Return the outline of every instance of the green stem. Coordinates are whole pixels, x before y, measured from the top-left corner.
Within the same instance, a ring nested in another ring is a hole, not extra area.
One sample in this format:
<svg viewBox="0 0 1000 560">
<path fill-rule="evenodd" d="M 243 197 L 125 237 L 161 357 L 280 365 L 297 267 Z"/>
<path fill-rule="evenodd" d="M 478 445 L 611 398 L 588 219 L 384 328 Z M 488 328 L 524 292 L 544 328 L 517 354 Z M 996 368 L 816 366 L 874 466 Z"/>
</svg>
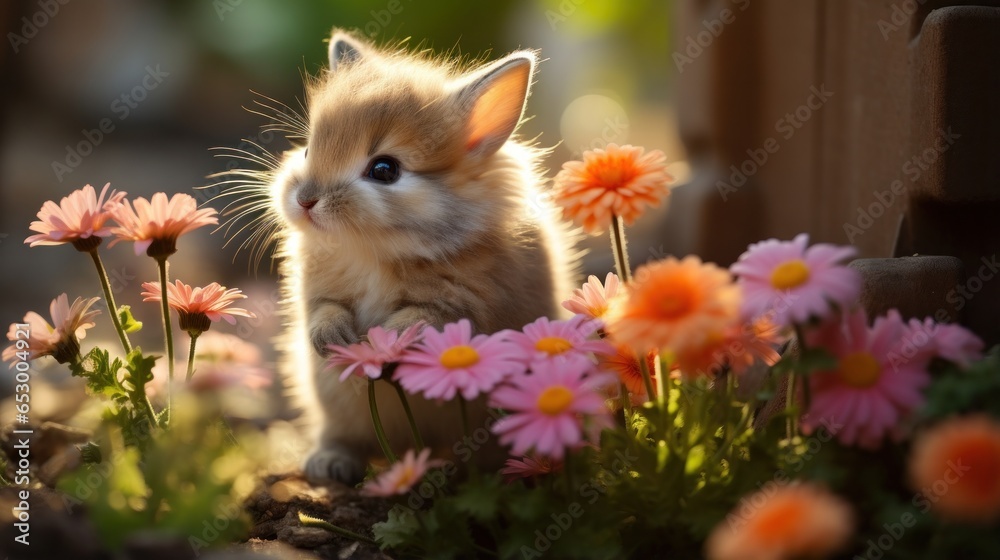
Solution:
<svg viewBox="0 0 1000 560">
<path fill-rule="evenodd" d="M 786 394 L 786 413 L 788 417 L 786 421 L 786 426 L 787 438 L 790 439 L 795 435 L 797 427 L 796 426 L 797 423 L 792 415 L 792 410 L 794 407 L 795 376 L 796 378 L 795 371 L 791 371 L 787 377 Z"/>
<path fill-rule="evenodd" d="M 803 382 L 802 386 L 803 394 L 803 412 L 808 412 L 811 405 L 811 389 L 809 379 L 803 375 Z M 807 345 L 803 330 L 800 325 L 796 324 L 794 327 L 796 336 L 798 343 L 800 356 L 807 351 Z"/>
<path fill-rule="evenodd" d="M 620 383 L 620 397 L 623 410 L 623 416 L 626 428 L 631 434 L 632 430 L 632 413 L 630 397 L 628 389 L 624 383 Z"/>
<path fill-rule="evenodd" d="M 166 257 L 157 258 L 161 291 L 161 307 L 163 319 L 163 325 L 165 340 L 165 356 L 168 366 L 168 382 L 166 392 L 167 396 L 166 415 L 167 421 L 169 422 L 172 405 L 172 388 L 174 377 L 174 351 L 172 331 L 169 310 L 167 261 Z"/>
<path fill-rule="evenodd" d="M 468 442 L 472 441 L 470 430 L 469 418 L 466 399 L 460 395 L 458 397 L 461 419 L 465 441 Z M 471 460 L 469 463 L 469 473 L 472 478 L 477 478 L 478 474 L 478 467 L 475 460 Z"/>
<path fill-rule="evenodd" d="M 611 245 L 617 271 L 620 279 L 624 284 L 631 280 L 631 272 L 628 259 L 627 248 L 627 242 L 625 234 L 623 221 L 620 216 L 612 216 L 610 232 Z"/>
<path fill-rule="evenodd" d="M 728 455 L 734 441 L 737 436 L 746 430 L 753 415 L 752 413 L 755 408 L 757 403 L 756 399 L 753 399 L 746 404 L 741 418 L 735 429 L 727 435 L 726 439 L 711 459 L 709 466 L 719 463 L 724 456 Z"/>
<path fill-rule="evenodd" d="M 105 268 L 96 247 L 89 252 L 96 267 L 105 296 L 106 301 L 114 327 L 119 337 L 126 356 L 132 351 L 132 347 L 119 319 L 117 308 Z"/>
<path fill-rule="evenodd" d="M 669 363 L 667 368 L 663 368 L 662 357 L 658 356 L 654 361 L 654 371 L 657 382 L 658 393 L 657 396 L 657 404 L 661 411 L 661 414 L 666 410 L 668 394 L 667 389 L 667 376 L 664 371 L 664 369 L 669 370 Z"/>
<path fill-rule="evenodd" d="M 417 451 L 422 450 L 425 446 L 421 437 L 405 393 L 400 385 L 395 382 L 390 382 L 396 390 L 402 405 L 411 429 L 415 446 Z"/>
<path fill-rule="evenodd" d="M 196 352 L 196 343 L 200 333 L 196 334 L 192 334 L 191 339 L 188 358 L 186 377 L 186 381 L 189 383 L 194 373 L 194 368 Z"/>
<path fill-rule="evenodd" d="M 398 460 L 396 456 L 393 452 L 388 442 L 378 411 L 375 388 L 375 380 L 369 379 L 368 384 L 368 393 L 370 409 L 373 423 L 377 438 L 384 454 L 390 463 L 394 463 Z"/>
<path fill-rule="evenodd" d="M 647 401 L 651 401 L 655 398 L 659 404 L 661 397 L 656 395 L 649 370 L 647 360 L 647 354 L 641 353 L 636 354 L 638 360 L 640 371 L 642 376 L 645 389 L 647 393 Z M 654 364 L 659 361 L 658 360 L 654 361 Z"/>
<path fill-rule="evenodd" d="M 323 520 L 306 515 L 300 512 L 299 519 L 303 527 L 309 527 L 320 528 L 345 537 L 358 541 L 374 545 L 378 544 L 373 539 L 335 525 Z"/>
</svg>

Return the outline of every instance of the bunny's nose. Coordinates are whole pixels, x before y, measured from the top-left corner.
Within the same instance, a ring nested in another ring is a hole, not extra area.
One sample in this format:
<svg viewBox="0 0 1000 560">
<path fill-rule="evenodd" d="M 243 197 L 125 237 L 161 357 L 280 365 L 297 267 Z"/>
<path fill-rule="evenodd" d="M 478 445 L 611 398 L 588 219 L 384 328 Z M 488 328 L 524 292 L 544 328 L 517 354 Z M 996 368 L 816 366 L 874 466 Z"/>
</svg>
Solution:
<svg viewBox="0 0 1000 560">
<path fill-rule="evenodd" d="M 298 204 L 303 208 L 307 210 L 311 209 L 318 203 L 318 199 L 298 197 L 297 200 Z"/>
</svg>

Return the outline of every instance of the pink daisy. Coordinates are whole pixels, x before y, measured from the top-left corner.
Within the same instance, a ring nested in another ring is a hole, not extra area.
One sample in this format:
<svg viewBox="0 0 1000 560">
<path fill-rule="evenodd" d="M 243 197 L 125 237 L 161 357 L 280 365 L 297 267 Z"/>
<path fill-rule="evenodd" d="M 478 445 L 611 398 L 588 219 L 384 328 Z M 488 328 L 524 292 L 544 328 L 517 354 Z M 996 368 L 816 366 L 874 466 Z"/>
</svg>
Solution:
<svg viewBox="0 0 1000 560">
<path fill-rule="evenodd" d="M 333 352 L 328 359 L 328 364 L 332 366 L 348 366 L 341 372 L 340 381 L 345 381 L 352 373 L 361 377 L 376 379 L 380 378 L 383 368 L 386 364 L 400 361 L 405 351 L 418 340 L 421 331 L 424 327 L 424 323 L 420 322 L 408 328 L 401 334 L 394 330 L 387 330 L 377 325 L 368 331 L 367 340 L 346 347 L 335 345 L 327 346 Z"/>
<path fill-rule="evenodd" d="M 803 426 L 810 429 L 823 425 L 832 426 L 840 443 L 872 449 L 880 446 L 885 435 L 890 435 L 898 439 L 901 435 L 900 424 L 924 403 L 925 399 L 921 391 L 930 381 L 926 359 L 913 359 L 901 364 L 893 364 L 892 355 L 900 351 L 907 328 L 898 312 L 892 309 L 887 316 L 877 318 L 869 329 L 863 309 L 845 315 L 839 320 L 831 320 L 807 334 L 808 344 L 826 349 L 838 360 L 834 370 L 814 372 L 810 377 L 812 396 L 811 407 L 803 418 Z"/>
<path fill-rule="evenodd" d="M 918 354 L 923 359 L 939 357 L 957 364 L 963 367 L 968 367 L 971 362 L 981 359 L 984 346 L 983 341 L 969 330 L 959 325 L 935 323 L 933 319 L 929 317 L 921 321 L 915 317 L 908 322 L 905 338 L 907 343 L 902 350 L 903 354 L 898 358 L 904 360 Z"/>
<path fill-rule="evenodd" d="M 131 204 L 127 200 L 113 210 L 113 216 L 119 225 L 110 230 L 117 238 L 110 243 L 110 247 L 121 241 L 134 241 L 136 256 L 146 251 L 147 255 L 156 258 L 166 257 L 176 252 L 176 241 L 178 237 L 200 227 L 219 223 L 216 210 L 209 208 L 198 209 L 196 200 L 188 194 L 179 193 L 168 199 L 165 193 L 160 192 L 153 195 L 151 201 L 139 197 Z"/>
<path fill-rule="evenodd" d="M 617 295 L 620 282 L 617 275 L 609 272 L 603 285 L 595 275 L 588 276 L 588 282 L 579 289 L 574 289 L 573 296 L 561 303 L 564 308 L 576 314 L 583 315 L 592 319 L 601 319 L 608 309 L 610 301 Z"/>
<path fill-rule="evenodd" d="M 858 272 L 839 263 L 855 255 L 853 247 L 840 247 L 828 244 L 817 244 L 807 248 L 809 236 L 800 233 L 793 241 L 780 241 L 773 239 L 750 245 L 748 249 L 730 269 L 738 276 L 744 292 L 743 312 L 749 319 L 767 315 L 779 326 L 805 323 L 812 317 L 824 317 L 831 311 L 831 303 L 848 309 L 856 300 L 860 292 L 860 276 Z"/>
<path fill-rule="evenodd" d="M 127 193 L 112 190 L 106 201 L 110 182 L 103 187 L 99 197 L 93 187 L 89 184 L 61 199 L 59 205 L 47 200 L 37 214 L 39 221 L 32 222 L 29 229 L 38 233 L 25 239 L 25 243 L 30 243 L 31 248 L 37 245 L 58 245 L 71 242 L 78 250 L 87 251 L 94 249 L 102 242 L 100 238 L 111 236 L 112 230 L 104 225 L 111 217 L 111 211 L 120 205 Z"/>
<path fill-rule="evenodd" d="M 561 462 L 556 461 L 552 461 L 544 457 L 540 457 L 529 455 L 519 459 L 511 458 L 506 460 L 505 466 L 499 473 L 505 476 L 505 481 L 510 482 L 519 478 L 530 478 L 544 475 L 561 470 L 562 466 Z"/>
<path fill-rule="evenodd" d="M 472 326 L 466 318 L 454 323 L 445 325 L 441 333 L 432 327 L 424 328 L 422 341 L 403 354 L 402 360 L 395 373 L 395 377 L 406 391 L 413 393 L 422 393 L 428 399 L 450 400 L 459 392 L 467 401 L 476 398 L 479 394 L 488 392 L 509 375 L 523 371 L 524 367 L 520 362 L 521 353 L 517 346 L 505 340 L 506 333 L 472 336 Z"/>
<path fill-rule="evenodd" d="M 7 334 L 7 339 L 15 343 L 3 350 L 2 359 L 7 362 L 22 361 L 30 361 L 42 356 L 52 355 L 59 363 L 65 363 L 76 358 L 79 354 L 79 340 L 86 337 L 86 330 L 95 326 L 94 319 L 101 311 L 89 309 L 99 298 L 82 299 L 77 297 L 71 306 L 68 302 L 68 296 L 64 293 L 53 300 L 50 305 L 51 325 L 36 312 L 28 312 L 23 319 L 28 331 L 26 339 L 22 333 L 26 330 L 12 323 Z"/>
<path fill-rule="evenodd" d="M 362 494 L 369 496 L 382 497 L 390 497 L 396 495 L 403 495 L 410 491 L 422 478 L 430 468 L 444 466 L 444 461 L 439 459 L 429 460 L 431 450 L 427 447 L 416 456 L 413 450 L 408 450 L 402 459 L 394 464 L 386 471 L 366 483 L 362 489 Z"/>
<path fill-rule="evenodd" d="M 537 455 L 556 460 L 564 458 L 566 447 L 575 448 L 585 441 L 584 427 L 588 428 L 587 439 L 596 443 L 601 429 L 612 427 L 610 412 L 605 405 L 605 388 L 615 381 L 613 376 L 593 374 L 594 364 L 580 356 L 570 356 L 563 360 L 538 362 L 533 367 L 533 373 L 514 376 L 506 383 L 492 392 L 489 405 L 512 413 L 493 424 L 492 431 L 500 436 L 500 444 L 512 444 L 513 455 L 524 455 L 533 450 Z"/>
<path fill-rule="evenodd" d="M 563 358 L 574 355 L 588 356 L 592 353 L 612 354 L 615 349 L 608 343 L 598 339 L 593 340 L 589 338 L 598 331 L 601 325 L 599 321 L 587 319 L 585 315 L 577 315 L 568 320 L 551 321 L 546 317 L 542 317 L 524 327 L 522 332 L 510 332 L 509 341 L 519 347 L 522 360 L 526 365 L 536 362 Z"/>
<path fill-rule="evenodd" d="M 222 319 L 231 324 L 235 324 L 235 316 L 255 318 L 254 314 L 246 309 L 229 307 L 235 300 L 247 298 L 239 289 L 228 289 L 214 282 L 204 287 L 191 287 L 178 280 L 173 284 L 167 284 L 168 305 L 179 313 L 181 330 L 203 332 L 208 330 L 212 322 Z M 141 285 L 147 291 L 141 292 L 145 302 L 161 301 L 161 286 L 159 282 L 146 282 Z"/>
</svg>

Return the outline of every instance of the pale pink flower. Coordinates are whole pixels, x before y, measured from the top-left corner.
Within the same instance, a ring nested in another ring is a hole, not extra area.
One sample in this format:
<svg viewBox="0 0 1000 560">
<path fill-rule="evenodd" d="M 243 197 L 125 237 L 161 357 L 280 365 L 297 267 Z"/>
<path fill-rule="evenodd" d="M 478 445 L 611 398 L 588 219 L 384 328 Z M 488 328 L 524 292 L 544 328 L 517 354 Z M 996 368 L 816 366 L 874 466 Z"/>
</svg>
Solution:
<svg viewBox="0 0 1000 560">
<path fill-rule="evenodd" d="M 176 239 L 182 235 L 201 227 L 218 223 L 216 210 L 209 208 L 198 209 L 196 200 L 188 194 L 179 193 L 168 199 L 165 193 L 159 192 L 153 195 L 151 201 L 139 197 L 132 204 L 127 200 L 113 210 L 113 217 L 119 224 L 110 231 L 117 237 L 109 244 L 112 246 L 121 241 L 135 241 L 134 249 L 137 256 L 144 251 L 150 256 L 157 258 L 166 257 L 176 252 Z"/>
<path fill-rule="evenodd" d="M 805 323 L 812 317 L 824 317 L 830 313 L 832 303 L 843 309 L 851 307 L 860 295 L 861 280 L 858 272 L 840 263 L 853 256 L 856 251 L 851 247 L 840 247 L 828 244 L 817 244 L 807 248 L 809 236 L 801 234 L 791 241 L 767 240 L 751 245 L 729 269 L 739 276 L 739 283 L 743 289 L 743 313 L 748 319 L 767 315 L 778 327 Z"/>
<path fill-rule="evenodd" d="M 532 478 L 556 472 L 562 469 L 562 463 L 557 461 L 552 461 L 547 458 L 529 455 L 519 459 L 511 458 L 506 460 L 505 467 L 501 469 L 500 474 L 505 475 L 505 481 L 510 482 L 519 478 Z"/>
<path fill-rule="evenodd" d="M 886 435 L 898 439 L 903 435 L 901 426 L 926 400 L 921 391 L 930 383 L 926 358 L 916 358 L 893 364 L 893 355 L 900 352 L 907 328 L 896 309 L 876 319 L 871 328 L 867 327 L 867 319 L 863 309 L 843 315 L 842 320 L 831 320 L 806 335 L 809 346 L 824 348 L 836 358 L 838 364 L 833 370 L 813 372 L 810 376 L 812 399 L 811 407 L 803 418 L 803 426 L 808 429 L 826 425 L 835 427 L 833 435 L 842 443 L 871 449 L 880 447 Z"/>
<path fill-rule="evenodd" d="M 235 316 L 255 318 L 253 313 L 241 308 L 229 307 L 233 302 L 247 297 L 238 289 L 228 289 L 214 282 L 204 287 L 191 287 L 178 280 L 173 284 L 167 284 L 168 305 L 179 313 L 181 330 L 202 332 L 208 330 L 212 321 L 224 320 L 231 324 L 235 324 Z M 141 285 L 146 291 L 142 292 L 143 302 L 162 301 L 160 282 L 146 282 Z"/>
<path fill-rule="evenodd" d="M 86 337 L 86 330 L 95 326 L 94 319 L 101 311 L 89 309 L 99 298 L 82 299 L 77 297 L 71 306 L 68 302 L 68 296 L 64 293 L 53 300 L 50 305 L 51 325 L 36 312 L 28 312 L 22 321 L 29 326 L 26 340 L 23 334 L 25 330 L 12 323 L 6 337 L 14 343 L 3 351 L 2 358 L 5 362 L 30 361 L 42 356 L 52 355 L 59 363 L 65 363 L 79 356 L 79 340 Z M 18 349 L 18 340 L 27 342 Z"/>
<path fill-rule="evenodd" d="M 936 323 L 932 318 L 928 317 L 922 321 L 916 318 L 910 319 L 907 325 L 907 332 L 904 338 L 906 343 L 902 349 L 903 355 L 902 359 L 918 354 L 923 358 L 939 357 L 957 364 L 963 367 L 968 367 L 972 362 L 981 359 L 984 346 L 983 341 L 973 333 L 960 325 Z"/>
<path fill-rule="evenodd" d="M 213 331 L 206 331 L 198 337 L 196 348 L 196 374 L 187 382 L 175 381 L 177 387 L 182 384 L 193 391 L 202 392 L 243 388 L 257 391 L 273 385 L 274 371 L 264 366 L 262 352 L 258 346 L 235 335 Z M 164 393 L 168 377 L 168 365 L 165 360 L 159 360 L 153 371 L 153 378 L 146 386 L 147 395 L 152 399 L 161 397 Z M 186 363 L 177 362 L 177 368 L 186 368 Z"/>
<path fill-rule="evenodd" d="M 410 491 L 423 477 L 429 469 L 444 465 L 444 461 L 439 459 L 429 460 L 431 450 L 426 448 L 416 455 L 412 449 L 407 451 L 402 459 L 394 464 L 386 471 L 366 483 L 362 489 L 362 494 L 369 496 L 382 497 L 390 497 L 396 495 L 403 495 Z"/>
<path fill-rule="evenodd" d="M 523 327 L 523 332 L 510 332 L 507 339 L 520 348 L 523 364 L 528 365 L 538 361 L 545 361 L 559 359 L 574 355 L 589 357 L 592 353 L 611 354 L 615 349 L 608 343 L 599 339 L 590 339 L 602 327 L 599 321 L 588 319 L 583 315 L 577 315 L 570 319 L 551 321 L 545 316 Z"/>
<path fill-rule="evenodd" d="M 532 373 L 513 376 L 490 394 L 490 405 L 512 413 L 493 424 L 492 431 L 500 437 L 500 444 L 512 444 L 512 455 L 525 455 L 531 450 L 537 455 L 556 460 L 562 460 L 567 448 L 576 449 L 587 439 L 596 444 L 601 430 L 612 426 L 610 411 L 605 405 L 605 388 L 616 381 L 613 376 L 594 373 L 594 364 L 581 356 L 571 356 L 563 360 L 539 362 L 534 365 Z"/>
<path fill-rule="evenodd" d="M 332 352 L 327 363 L 332 366 L 348 366 L 341 372 L 340 381 L 344 381 L 352 374 L 373 379 L 380 379 L 384 365 L 400 361 L 405 351 L 421 337 L 421 331 L 426 327 L 422 321 L 404 330 L 402 335 L 395 330 L 387 330 L 378 325 L 369 330 L 367 340 L 347 346 L 329 345 L 328 347 Z"/>
<path fill-rule="evenodd" d="M 88 251 L 98 246 L 102 237 L 109 237 L 112 233 L 111 228 L 104 225 L 111 217 L 111 211 L 120 205 L 127 193 L 112 190 L 106 200 L 110 183 L 103 187 L 99 197 L 93 187 L 89 184 L 61 199 L 59 205 L 47 200 L 37 214 L 39 220 L 31 223 L 29 229 L 38 233 L 24 240 L 32 247 L 39 245 L 57 245 L 72 242 L 76 248 L 82 251 Z"/>
<path fill-rule="evenodd" d="M 608 310 L 609 304 L 617 294 L 620 283 L 618 275 L 608 272 L 603 286 L 597 277 L 593 275 L 589 276 L 587 283 L 580 288 L 573 291 L 573 295 L 568 299 L 562 302 L 562 306 L 573 313 L 583 315 L 592 319 L 601 319 Z"/>
<path fill-rule="evenodd" d="M 422 393 L 426 398 L 450 400 L 459 392 L 467 401 L 476 398 L 479 394 L 488 392 L 509 375 L 524 370 L 518 347 L 505 340 L 506 333 L 472 336 L 472 326 L 466 318 L 458 322 L 445 325 L 441 333 L 429 326 L 423 330 L 423 340 L 405 352 L 395 374 L 395 378 L 409 393 Z"/>
</svg>

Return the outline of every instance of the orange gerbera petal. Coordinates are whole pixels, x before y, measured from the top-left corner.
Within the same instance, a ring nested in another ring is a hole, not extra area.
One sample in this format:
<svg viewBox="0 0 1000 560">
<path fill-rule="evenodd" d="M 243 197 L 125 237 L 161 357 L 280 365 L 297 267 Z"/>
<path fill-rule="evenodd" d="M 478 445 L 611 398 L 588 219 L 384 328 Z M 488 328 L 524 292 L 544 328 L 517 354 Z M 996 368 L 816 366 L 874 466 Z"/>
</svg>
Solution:
<svg viewBox="0 0 1000 560">
<path fill-rule="evenodd" d="M 809 484 L 798 484 L 784 487 L 766 487 L 758 493 L 743 498 L 740 503 L 713 531 L 706 543 L 706 555 L 710 560 L 781 559 L 825 557 L 843 546 L 851 535 L 852 517 L 848 504 L 822 488 Z"/>
<path fill-rule="evenodd" d="M 690 256 L 681 260 L 671 257 L 639 268 L 632 283 L 626 289 L 622 300 L 611 306 L 607 318 L 607 331 L 616 342 L 629 345 L 642 352 L 654 349 L 668 350 L 676 354 L 703 343 L 709 333 L 725 331 L 737 322 L 740 292 L 727 271 L 709 263 L 703 263 L 696 257 Z"/>
<path fill-rule="evenodd" d="M 556 177 L 553 194 L 555 202 L 562 207 L 564 217 L 572 220 L 590 233 L 599 233 L 608 228 L 614 216 L 621 216 L 628 225 L 641 215 L 646 206 L 657 206 L 669 193 L 669 183 L 673 178 L 666 172 L 665 155 L 659 149 L 645 154 L 644 148 L 627 145 L 608 144 L 607 148 L 584 152 L 582 161 L 567 162 Z"/>
<path fill-rule="evenodd" d="M 957 520 L 988 523 L 1000 517 L 1000 430 L 1000 423 L 984 415 L 951 419 L 931 429 L 916 441 L 909 466 L 912 484 L 940 515 Z"/>
</svg>

